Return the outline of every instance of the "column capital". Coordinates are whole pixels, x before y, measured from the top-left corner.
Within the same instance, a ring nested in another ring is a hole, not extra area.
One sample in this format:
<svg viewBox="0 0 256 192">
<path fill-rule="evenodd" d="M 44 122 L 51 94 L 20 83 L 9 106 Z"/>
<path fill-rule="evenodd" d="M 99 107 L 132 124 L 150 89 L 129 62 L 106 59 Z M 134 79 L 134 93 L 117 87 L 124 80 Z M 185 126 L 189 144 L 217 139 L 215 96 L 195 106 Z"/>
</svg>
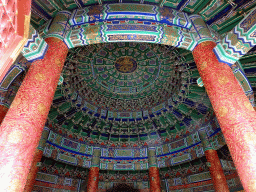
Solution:
<svg viewBox="0 0 256 192">
<path fill-rule="evenodd" d="M 190 32 L 194 38 L 197 43 L 198 44 L 202 44 L 200 43 L 208 41 L 212 41 L 214 42 L 219 40 L 219 36 L 217 34 L 210 30 L 210 29 L 206 23 L 204 21 L 200 15 L 194 14 L 192 15 L 189 16 L 189 17 L 192 23 L 192 29 L 191 27 Z"/>
<path fill-rule="evenodd" d="M 220 62 L 225 63 L 231 66 L 250 50 L 252 48 L 256 45 L 256 24 L 255 20 L 256 14 L 256 6 L 255 8 L 251 10 L 249 14 L 234 27 L 234 29 L 227 33 L 227 34 L 217 45 L 214 49 L 214 52 L 219 61 Z"/>
<path fill-rule="evenodd" d="M 64 10 L 59 12 L 58 12 L 55 16 L 50 25 L 46 35 L 45 38 L 52 37 L 58 38 L 59 39 L 63 41 L 65 37 L 66 33 L 71 27 L 69 23 L 69 19 L 71 15 L 71 12 L 67 11 L 68 10 Z"/>
<path fill-rule="evenodd" d="M 29 27 L 29 34 L 28 39 L 21 52 L 24 57 L 30 62 L 31 62 L 38 59 L 43 59 L 45 55 L 48 48 L 48 44 L 46 42 L 34 28 L 31 24 Z"/>
<path fill-rule="evenodd" d="M 93 147 L 93 153 L 91 162 L 91 166 L 89 170 L 89 175 L 87 187 L 87 191 L 90 192 L 94 192 L 98 190 L 99 174 L 100 164 L 101 148 L 97 147 Z"/>
<path fill-rule="evenodd" d="M 46 143 L 47 140 L 50 132 L 50 129 L 46 127 L 44 127 L 44 129 L 42 133 L 41 138 L 38 145 L 37 149 L 43 151 L 44 151 L 44 150 Z"/>
<path fill-rule="evenodd" d="M 203 146 L 204 151 L 206 151 L 212 149 L 213 149 L 213 148 L 210 142 L 209 143 L 209 138 L 206 131 L 206 128 L 205 128 L 198 130 L 198 134 Z"/>
<path fill-rule="evenodd" d="M 93 147 L 93 153 L 91 163 L 91 167 L 100 167 L 100 160 L 101 152 L 101 148 L 97 147 Z"/>
<path fill-rule="evenodd" d="M 147 155 L 148 153 L 148 163 L 149 167 L 158 167 L 157 164 L 156 149 L 155 147 L 149 147 L 148 150 Z"/>
</svg>

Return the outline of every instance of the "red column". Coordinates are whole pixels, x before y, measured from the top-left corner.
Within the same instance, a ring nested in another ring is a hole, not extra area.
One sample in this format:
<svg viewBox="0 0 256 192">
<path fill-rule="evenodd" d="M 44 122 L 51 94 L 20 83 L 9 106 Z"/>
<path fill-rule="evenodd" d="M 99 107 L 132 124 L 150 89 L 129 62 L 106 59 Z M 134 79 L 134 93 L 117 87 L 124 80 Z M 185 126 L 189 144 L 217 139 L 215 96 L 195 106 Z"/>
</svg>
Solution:
<svg viewBox="0 0 256 192">
<path fill-rule="evenodd" d="M 244 188 L 248 192 L 256 192 L 256 123 L 256 114 L 254 110 L 228 65 L 219 62 L 213 52 L 213 48 L 217 45 L 214 42 L 208 41 L 200 44 L 194 49 L 193 54 L 197 67 L 214 110 L 223 133 L 231 154 Z"/>
<path fill-rule="evenodd" d="M 67 46 L 60 40 L 56 38 L 49 38 L 45 40 L 48 43 L 49 47 L 44 59 L 33 62 L 21 86 L 18 91 L 16 96 L 0 128 L 1 132 L 0 137 L 0 191 L 9 191 L 22 192 L 24 188 L 30 167 L 43 130 L 44 126 L 52 101 L 54 94 L 68 51 Z"/>
<path fill-rule="evenodd" d="M 226 181 L 226 178 L 223 171 L 218 155 L 216 150 L 211 149 L 206 151 L 205 152 L 205 153 L 207 160 L 210 164 L 209 170 L 211 175 L 212 180 L 214 184 L 215 191 L 218 192 L 229 192 L 229 188 Z"/>
<path fill-rule="evenodd" d="M 0 124 L 1 124 L 8 110 L 8 108 L 2 105 L 0 105 Z"/>
<path fill-rule="evenodd" d="M 37 173 L 39 169 L 39 168 L 37 164 L 39 163 L 37 162 L 40 162 L 43 155 L 43 151 L 42 151 L 38 149 L 36 149 L 36 151 L 33 157 L 33 158 L 30 168 L 29 173 L 27 177 L 25 188 L 24 187 L 24 192 L 31 192 L 33 188 L 36 181 L 36 179 L 35 181 Z"/>
<path fill-rule="evenodd" d="M 39 164 L 43 155 L 43 153 L 45 146 L 47 140 L 49 135 L 49 129 L 47 128 L 45 128 L 42 134 L 39 144 L 33 157 L 33 160 L 30 167 L 28 176 L 26 182 L 25 189 L 24 187 L 24 192 L 31 192 L 33 188 L 36 181 L 36 177 L 39 170 L 39 167 L 38 162 Z"/>
<path fill-rule="evenodd" d="M 229 192 L 229 188 L 226 181 L 226 178 L 223 171 L 218 155 L 216 150 L 213 149 L 208 139 L 208 137 L 205 129 L 202 129 L 198 131 L 200 139 L 202 142 L 203 146 L 207 160 L 208 163 L 210 164 L 209 169 L 214 186 L 216 192 Z"/>
<path fill-rule="evenodd" d="M 159 173 L 159 169 L 157 163 L 156 151 L 155 147 L 149 147 L 148 150 L 148 157 L 149 173 L 150 191 L 153 192 L 161 192 L 160 178 Z"/>
<path fill-rule="evenodd" d="M 87 191 L 90 192 L 96 192 L 98 190 L 99 174 L 99 167 L 91 167 L 89 170 L 89 175 L 87 187 Z"/>
<path fill-rule="evenodd" d="M 161 192 L 160 179 L 159 172 L 159 168 L 157 167 L 150 167 L 149 170 L 150 187 L 150 191 L 153 192 Z"/>
<path fill-rule="evenodd" d="M 90 192 L 96 192 L 98 190 L 99 176 L 100 159 L 101 153 L 101 149 L 97 147 L 96 146 L 93 150 L 93 154 L 91 162 L 91 166 L 89 170 L 88 182 L 87 187 L 87 191 Z"/>
</svg>

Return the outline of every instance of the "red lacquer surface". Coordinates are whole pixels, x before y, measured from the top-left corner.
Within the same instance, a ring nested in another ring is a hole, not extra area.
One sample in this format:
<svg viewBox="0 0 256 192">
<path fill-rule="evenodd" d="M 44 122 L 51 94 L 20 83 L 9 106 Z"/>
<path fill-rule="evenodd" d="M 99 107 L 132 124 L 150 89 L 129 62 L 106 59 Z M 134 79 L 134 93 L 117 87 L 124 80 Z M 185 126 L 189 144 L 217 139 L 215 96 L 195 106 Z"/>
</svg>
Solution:
<svg viewBox="0 0 256 192">
<path fill-rule="evenodd" d="M 5 75 L 19 54 L 25 44 L 27 40 L 29 31 L 30 19 L 31 0 L 12 0 L 4 1 L 6 0 L 1 0 L 0 3 L 0 56 L 1 54 L 0 61 L 0 81 L 2 81 Z"/>
<path fill-rule="evenodd" d="M 213 149 L 205 151 L 205 153 L 207 160 L 210 164 L 209 170 L 211 175 L 212 180 L 214 184 L 215 191 L 218 192 L 229 192 L 229 189 L 221 164 L 216 150 L 211 150 Z"/>
<path fill-rule="evenodd" d="M 193 54 L 199 72 L 211 102 L 221 128 L 238 172 L 240 178 L 244 188 L 248 192 L 256 192 L 256 123 L 256 114 L 253 108 L 236 79 L 229 66 L 223 63 L 219 63 L 213 51 L 216 44 L 213 42 L 208 41 L 200 44 L 194 49 Z"/>
<path fill-rule="evenodd" d="M 99 174 L 99 167 L 91 167 L 89 170 L 89 174 L 87 188 L 87 192 L 96 192 L 98 190 Z"/>
<path fill-rule="evenodd" d="M 149 170 L 150 187 L 150 191 L 153 192 L 161 192 L 160 178 L 159 173 L 159 168 L 157 167 L 150 167 Z"/>
<path fill-rule="evenodd" d="M 51 104 L 60 75 L 62 69 L 68 52 L 67 46 L 60 40 L 56 38 L 49 38 L 45 40 L 48 43 L 49 47 L 44 59 L 33 62 L 21 86 L 18 91 L 16 96 L 0 128 L 0 191 L 9 191 L 22 192 L 24 188 L 29 171 L 30 166 L 32 162 L 34 154 L 38 145 Z"/>
<path fill-rule="evenodd" d="M 38 149 L 36 149 L 36 151 L 33 157 L 33 160 L 30 167 L 28 176 L 27 177 L 26 184 L 24 190 L 24 192 L 31 192 L 33 188 L 36 181 L 36 176 L 39 169 L 39 167 L 37 165 L 38 162 L 40 162 L 43 155 L 43 151 L 42 151 Z"/>
<path fill-rule="evenodd" d="M 8 110 L 8 108 L 2 105 L 0 105 L 0 126 Z"/>
</svg>

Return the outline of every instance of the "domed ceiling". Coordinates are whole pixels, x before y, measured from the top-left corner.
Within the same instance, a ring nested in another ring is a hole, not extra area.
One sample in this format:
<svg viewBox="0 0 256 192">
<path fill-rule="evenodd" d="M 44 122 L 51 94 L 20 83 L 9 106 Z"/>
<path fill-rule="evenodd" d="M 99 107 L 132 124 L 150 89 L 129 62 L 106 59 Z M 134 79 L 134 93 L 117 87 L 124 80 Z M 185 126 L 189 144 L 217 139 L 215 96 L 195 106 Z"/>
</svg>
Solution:
<svg viewBox="0 0 256 192">
<path fill-rule="evenodd" d="M 169 178 L 168 181 L 171 187 L 171 179 L 175 180 L 182 175 L 196 174 L 208 170 L 199 138 L 195 136 L 198 128 L 214 116 L 211 105 L 204 88 L 197 85 L 197 79 L 200 77 L 190 51 L 163 45 L 140 43 L 108 43 L 106 44 L 96 44 L 70 49 L 54 98 L 46 126 L 51 127 L 51 132 L 57 132 L 54 138 L 50 138 L 42 160 L 43 164 L 39 171 L 49 174 L 82 178 L 86 177 L 90 164 L 92 152 L 92 146 L 101 145 L 104 152 L 101 159 L 100 181 L 106 181 L 113 176 L 117 181 L 125 175 L 127 180 L 133 180 L 132 173 L 137 173 L 136 180 L 147 180 L 147 157 L 145 145 L 155 145 L 157 149 L 157 155 L 161 178 Z M 237 0 L 233 1 L 209 0 L 195 0 L 191 1 L 175 0 L 160 1 L 156 0 L 140 1 L 141 4 L 153 4 L 162 7 L 168 7 L 191 14 L 199 14 L 209 26 L 223 37 L 255 6 L 256 1 Z M 32 0 L 31 25 L 41 33 L 59 11 L 76 9 L 97 4 L 114 3 L 125 3 L 125 1 L 108 1 L 84 0 L 80 1 L 54 0 Z M 254 91 L 256 90 L 256 80 L 255 76 L 256 68 L 255 61 L 256 47 L 239 61 Z M 216 149 L 225 144 L 215 126 L 213 130 L 209 135 L 217 134 L 209 139 Z M 129 149 L 133 147 L 134 152 L 139 151 L 130 158 L 116 155 L 118 149 Z M 7 100 L 9 106 L 14 94 L 10 87 Z M 180 158 L 176 163 L 172 163 L 173 158 Z M 186 159 L 187 150 L 192 158 Z M 57 154 L 61 154 L 64 159 L 58 158 Z M 137 1 L 129 1 L 129 3 L 140 3 Z M 76 158 L 77 164 L 70 160 Z M 131 164 L 135 164 L 133 168 L 127 167 Z M 104 150 L 109 148 L 109 154 Z M 119 168 L 113 165 L 121 164 Z M 219 154 L 220 159 L 225 158 Z M 13 87 L 17 88 L 14 81 Z M 125 170 L 122 165 L 127 165 Z M 5 97 L 2 93 L 1 97 Z M 228 160 L 232 160 L 229 156 Z"/>
<path fill-rule="evenodd" d="M 64 78 L 67 85 L 71 92 L 76 91 L 79 96 L 96 107 L 115 112 L 123 112 L 148 110 L 164 102 L 168 99 L 181 88 L 181 78 L 183 66 L 179 67 L 172 65 L 176 57 L 168 47 L 160 46 L 155 46 L 151 44 L 123 43 L 112 44 L 90 45 L 83 48 L 79 48 L 75 54 L 70 55 L 64 71 Z M 183 70 L 183 76 L 187 72 Z M 184 79 L 184 84 L 188 79 Z M 185 65 L 184 70 L 187 70 Z"/>
<path fill-rule="evenodd" d="M 158 45 L 143 43 L 126 42 L 128 43 L 115 43 L 97 44 L 76 48 L 70 50 L 62 74 L 63 84 L 59 85 L 53 103 L 49 116 L 49 123 L 57 130 L 65 130 L 67 135 L 72 135 L 82 137 L 87 141 L 89 137 L 95 143 L 99 143 L 120 145 L 122 143 L 126 143 L 126 145 L 145 144 L 145 141 L 153 142 L 167 136 L 174 137 L 188 133 L 190 129 L 201 122 L 204 116 L 212 114 L 211 106 L 204 89 L 194 85 L 195 80 L 192 75 L 198 75 L 190 52 L 185 50 L 163 45 Z"/>
</svg>

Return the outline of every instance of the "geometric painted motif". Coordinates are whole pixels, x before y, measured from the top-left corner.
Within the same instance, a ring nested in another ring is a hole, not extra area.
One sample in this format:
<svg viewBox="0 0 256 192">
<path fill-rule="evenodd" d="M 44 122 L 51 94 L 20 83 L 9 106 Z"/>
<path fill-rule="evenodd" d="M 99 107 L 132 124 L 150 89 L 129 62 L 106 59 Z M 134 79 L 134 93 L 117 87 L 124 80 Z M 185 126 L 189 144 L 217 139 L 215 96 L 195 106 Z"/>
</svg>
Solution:
<svg viewBox="0 0 256 192">
<path fill-rule="evenodd" d="M 61 11 L 57 13 L 55 17 L 52 21 L 52 22 L 49 27 L 49 29 L 46 34 L 45 37 L 45 38 L 50 37 L 55 37 L 61 39 L 62 41 L 65 36 L 66 31 L 70 29 L 70 24 L 69 26 L 68 19 L 70 18 L 71 14 L 69 11 L 65 10 L 66 11 Z M 47 27 L 49 26 L 44 26 Z"/>
<path fill-rule="evenodd" d="M 74 10 L 72 14 L 68 11 L 62 11 L 57 14 L 49 26 L 49 21 L 39 29 L 41 34 L 45 37 L 55 37 L 63 39 L 69 48 L 96 43 L 113 42 L 118 42 L 122 41 L 127 42 L 144 42 L 166 44 L 191 50 L 195 47 L 196 43 L 195 39 L 189 31 L 192 26 L 192 24 L 186 13 L 177 11 L 173 9 L 165 7 L 159 7 L 155 5 L 137 4 L 106 4 L 104 5 L 92 6 Z"/>
<path fill-rule="evenodd" d="M 254 93 L 249 81 L 242 69 L 238 62 L 234 63 L 231 67 L 231 68 L 236 78 L 243 90 L 245 94 L 248 98 L 250 102 L 253 105 L 251 106 L 255 106 L 254 97 Z"/>
<path fill-rule="evenodd" d="M 161 2 L 160 5 L 165 5 L 171 7 L 160 7 L 156 5 L 127 3 L 117 4 L 107 4 L 94 6 L 88 6 L 83 9 L 81 4 L 77 2 L 72 4 L 73 8 L 77 7 L 80 9 L 75 9 L 72 14 L 67 12 L 68 24 L 61 23 L 55 30 L 63 34 L 58 37 L 63 38 L 65 33 L 65 41 L 69 48 L 93 43 L 123 41 L 131 41 L 150 42 L 166 44 L 172 42 L 170 45 L 184 48 L 192 51 L 196 44 L 208 40 L 217 40 L 212 30 L 209 31 L 206 24 L 198 20 L 204 20 L 211 25 L 209 19 L 219 14 L 225 9 L 229 11 L 231 6 L 228 3 L 217 0 L 215 0 L 203 7 L 200 13 L 202 18 L 198 15 L 194 15 L 188 16 L 186 13 L 178 11 L 173 8 L 190 12 L 194 11 L 193 7 L 197 7 L 202 1 L 189 1 L 185 3 L 182 1 L 171 1 Z M 231 65 L 250 49 L 253 45 L 253 39 L 256 33 L 252 30 L 255 23 L 252 11 L 250 16 L 248 16 L 241 21 L 241 25 L 236 27 L 233 32 L 228 33 L 222 43 L 218 44 L 215 51 L 220 60 L 224 60 Z M 177 32 L 178 36 L 173 35 L 169 36 L 165 31 L 166 26 L 173 26 L 178 28 Z M 53 11 L 50 16 L 45 15 L 46 20 L 56 15 L 56 10 L 49 4 Z M 91 30 L 83 27 L 90 25 L 99 31 L 92 32 Z M 143 31 L 153 32 L 151 30 L 161 32 L 157 34 L 143 34 Z M 113 30 L 118 34 L 107 34 L 108 29 Z M 187 29 L 189 33 L 184 33 L 183 29 Z M 253 3 L 250 3 L 243 8 L 247 8 Z M 55 33 L 54 31 L 50 31 L 49 34 Z M 232 11 L 226 17 L 231 16 Z M 55 20 L 52 25 L 56 24 Z M 90 4 L 88 0 L 86 4 Z M 134 35 L 130 35 L 132 31 Z M 47 30 L 43 33 L 48 33 Z M 48 28 L 49 21 L 46 28 Z M 69 30 L 70 26 L 73 28 Z M 228 57 L 225 59 L 221 57 Z M 150 30 L 145 28 L 151 28 Z"/>
<path fill-rule="evenodd" d="M 56 184 L 57 182 L 57 176 L 43 173 L 38 172 L 40 173 L 37 173 L 37 177 L 36 180 L 47 182 Z"/>
<path fill-rule="evenodd" d="M 204 156 L 203 147 L 196 132 L 181 140 L 175 141 L 168 144 L 168 148 L 164 150 L 165 146 L 161 145 L 156 146 L 156 150 L 147 150 L 147 147 L 139 148 L 104 148 L 94 149 L 94 152 L 98 151 L 95 157 L 94 166 L 99 165 L 100 169 L 115 170 L 148 170 L 149 164 L 154 166 L 163 167 L 175 165 Z M 79 142 L 71 140 L 51 131 L 50 132 L 44 152 L 45 156 L 65 162 L 68 164 L 79 165 L 83 167 L 92 167 L 91 161 L 93 144 L 87 144 L 84 142 Z M 208 122 L 207 133 L 215 133 L 210 135 L 210 142 L 215 144 L 213 146 L 216 150 L 224 145 L 226 143 L 219 139 L 220 133 L 219 125 L 216 124 L 214 119 Z M 151 156 L 150 163 L 148 157 Z"/>
<path fill-rule="evenodd" d="M 227 34 L 225 38 L 219 43 L 217 45 L 214 49 L 215 54 L 220 62 L 222 62 L 226 63 L 231 66 L 250 50 L 252 48 L 256 45 L 256 6 L 255 8 L 251 10 L 249 14 L 241 21 L 239 23 L 233 30 L 228 33 Z"/>
<path fill-rule="evenodd" d="M 13 82 L 20 73 L 24 71 L 24 68 L 19 65 L 20 64 L 16 64 L 12 66 L 9 70 L 0 84 L 0 90 L 5 91 L 7 91 L 12 82 Z"/>
<path fill-rule="evenodd" d="M 67 59 L 67 66 L 71 66 L 70 64 L 78 69 L 76 74 L 66 75 L 72 73 L 72 69 L 68 67 L 64 69 L 63 76 L 66 82 L 75 80 L 78 72 L 85 79 L 79 85 L 75 84 L 68 87 L 65 82 L 62 88 L 74 93 L 74 99 L 80 98 L 84 104 L 82 107 L 83 111 L 88 110 L 95 113 L 99 113 L 101 118 L 116 119 L 127 119 L 125 120 L 136 119 L 138 120 L 149 115 L 147 110 L 142 111 L 136 99 L 146 108 L 153 107 L 152 113 L 156 114 L 167 109 L 167 101 L 163 102 L 164 98 L 171 97 L 168 92 L 174 92 L 175 88 L 171 86 L 169 82 L 173 81 L 175 76 L 171 76 L 174 66 L 170 63 L 173 61 L 169 59 L 172 52 L 163 46 L 153 46 L 150 44 L 142 44 L 130 42 L 121 42 L 117 43 L 106 43 L 98 45 L 90 45 L 79 49 L 74 48 L 71 52 L 75 50 L 76 54 L 71 54 Z M 125 71 L 128 64 L 131 70 L 135 70 L 133 72 L 125 73 L 120 72 L 120 69 Z M 84 96 L 84 90 L 91 90 L 90 96 Z M 159 94 L 164 91 L 165 97 L 156 95 L 155 92 Z M 121 62 L 122 66 L 119 64 L 121 69 L 117 68 L 116 62 Z M 77 57 L 79 63 L 74 62 L 74 57 Z M 100 95 L 96 102 L 93 100 Z M 145 96 L 149 96 L 145 102 Z M 126 99 L 121 103 L 119 100 Z M 158 100 L 163 97 L 162 101 Z M 184 86 L 183 90 L 187 90 Z M 117 99 L 118 103 L 114 100 Z"/>
<path fill-rule="evenodd" d="M 188 177 L 189 183 L 191 183 L 203 181 L 211 179 L 211 177 L 210 172 L 205 172 L 203 173 L 195 174 Z"/>
<path fill-rule="evenodd" d="M 40 36 L 38 32 L 30 25 L 29 28 L 29 34 L 28 39 L 25 45 L 22 50 L 22 53 L 25 58 L 29 61 L 33 61 L 37 59 L 42 59 L 44 56 L 48 48 L 48 46 L 44 39 Z"/>
<path fill-rule="evenodd" d="M 66 36 L 64 41 L 70 49 L 71 48 L 90 44 L 110 42 L 142 42 L 164 44 L 179 47 L 191 50 L 195 47 L 196 43 L 190 32 L 185 30 L 180 30 L 179 27 L 160 24 L 152 23 L 147 23 L 143 21 L 141 23 L 138 21 L 128 21 L 128 23 L 122 23 L 119 21 L 114 23 L 112 22 L 108 24 L 102 23 L 98 23 L 97 25 L 85 24 L 81 26 L 75 26 L 66 32 Z"/>
<path fill-rule="evenodd" d="M 40 140 L 37 148 L 42 151 L 44 151 L 44 149 L 46 142 L 48 139 L 49 134 L 50 130 L 48 127 L 44 127 L 44 129 L 42 133 L 41 138 Z"/>
<path fill-rule="evenodd" d="M 207 26 L 199 15 L 192 15 L 188 17 L 187 13 L 179 12 L 170 8 L 165 7 L 161 8 L 155 5 L 135 4 L 106 4 L 104 5 L 92 6 L 81 9 L 74 10 L 70 17 L 71 13 L 65 12 L 65 17 L 59 19 L 59 15 L 56 16 L 46 36 L 55 36 L 64 40 L 69 48 L 96 43 L 124 41 L 134 41 L 165 44 L 184 48 L 189 50 L 193 50 L 197 43 L 205 41 L 214 41 L 215 35 Z M 222 40 L 215 49 L 216 54 L 221 61 L 232 64 L 248 51 L 255 45 L 255 22 L 253 19 L 256 12 L 254 8 L 248 16 L 241 21 L 239 25 Z M 171 24 L 176 29 L 176 33 L 171 33 L 171 35 L 167 32 Z M 184 33 L 183 29 L 187 29 L 189 33 Z M 212 10 L 215 7 L 210 6 Z M 227 57 L 225 61 L 224 56 Z"/>
<path fill-rule="evenodd" d="M 193 34 L 193 36 L 198 45 L 199 44 L 205 41 L 215 41 L 212 36 L 212 34 L 207 25 L 204 21 L 200 15 L 190 15 L 189 18 L 190 18 L 193 25 L 190 31 L 191 34 Z"/>
<path fill-rule="evenodd" d="M 42 172 L 38 172 L 36 177 L 36 181 L 34 187 L 32 191 L 43 191 L 41 192 L 48 191 L 71 191 L 78 191 L 80 187 L 81 180 L 79 179 L 68 178 L 63 176 L 59 176 L 54 174 L 47 174 Z"/>
<path fill-rule="evenodd" d="M 187 16 L 187 14 L 170 8 L 164 7 L 159 7 L 155 5 L 143 4 L 135 4 L 123 3 L 121 4 L 107 4 L 95 6 L 91 6 L 80 9 L 74 10 L 70 19 L 68 23 L 72 26 L 77 25 L 82 25 L 86 23 L 91 23 L 107 21 L 111 22 L 113 20 L 131 20 L 148 21 L 157 22 L 170 25 L 174 25 L 188 29 L 192 26 Z"/>
</svg>

